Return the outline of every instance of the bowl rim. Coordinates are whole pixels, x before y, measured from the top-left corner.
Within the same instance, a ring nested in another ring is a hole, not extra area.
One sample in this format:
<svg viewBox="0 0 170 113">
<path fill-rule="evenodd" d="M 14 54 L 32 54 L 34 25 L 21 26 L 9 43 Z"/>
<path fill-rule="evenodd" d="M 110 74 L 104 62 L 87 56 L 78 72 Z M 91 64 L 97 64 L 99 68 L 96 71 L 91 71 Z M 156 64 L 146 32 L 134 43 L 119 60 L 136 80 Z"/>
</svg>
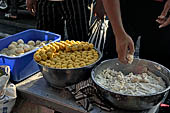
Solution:
<svg viewBox="0 0 170 113">
<path fill-rule="evenodd" d="M 99 87 L 103 89 L 104 90 L 108 91 L 108 92 L 120 95 L 124 96 L 137 97 L 144 97 L 153 96 L 160 95 L 160 94 L 168 92 L 170 89 L 170 85 L 166 87 L 167 88 L 163 90 L 155 93 L 143 95 L 136 95 L 124 94 L 112 91 L 99 84 L 95 79 L 94 76 L 94 72 L 96 69 L 98 67 L 102 64 L 111 60 L 118 60 L 118 58 L 113 58 L 115 59 L 108 59 L 103 61 L 98 65 L 92 69 L 91 74 L 92 81 Z M 139 58 L 133 58 L 139 60 L 143 60 L 151 62 L 155 64 L 159 64 L 153 61 L 148 60 Z M 170 73 L 170 70 L 164 66 L 160 64 L 159 65 L 164 68 Z"/>
<path fill-rule="evenodd" d="M 73 70 L 82 69 L 90 67 L 94 65 L 100 61 L 103 55 L 102 55 L 101 51 L 94 47 L 93 49 L 94 49 L 98 52 L 99 56 L 99 58 L 93 63 L 82 67 L 76 68 L 54 68 L 46 66 L 43 65 L 39 63 L 33 58 L 33 59 L 36 63 L 42 67 L 45 67 L 50 69 L 59 70 Z M 34 55 L 36 53 L 35 51 Z"/>
</svg>

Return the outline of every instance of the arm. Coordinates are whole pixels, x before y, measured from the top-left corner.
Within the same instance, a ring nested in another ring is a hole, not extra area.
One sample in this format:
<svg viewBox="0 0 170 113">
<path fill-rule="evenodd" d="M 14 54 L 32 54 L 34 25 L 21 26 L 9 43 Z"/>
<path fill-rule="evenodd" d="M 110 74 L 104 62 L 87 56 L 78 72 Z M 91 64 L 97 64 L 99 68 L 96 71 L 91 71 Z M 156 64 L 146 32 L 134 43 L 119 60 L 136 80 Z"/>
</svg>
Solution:
<svg viewBox="0 0 170 113">
<path fill-rule="evenodd" d="M 26 2 L 27 10 L 31 12 L 32 15 L 35 15 L 36 9 L 37 0 L 26 0 Z"/>
<path fill-rule="evenodd" d="M 166 18 L 168 11 L 170 12 L 170 0 L 167 0 L 165 4 L 164 8 L 160 16 L 158 16 L 158 19 L 156 21 L 160 24 L 159 28 L 165 27 L 170 24 L 170 14 L 168 18 Z"/>
<path fill-rule="evenodd" d="M 108 16 L 112 26 L 114 34 L 115 34 L 116 42 L 116 48 L 118 55 L 119 60 L 123 63 L 128 63 L 127 55 L 129 54 L 133 55 L 134 53 L 134 44 L 131 38 L 125 31 L 123 27 L 121 18 L 120 5 L 119 0 L 102 0 L 105 10 L 107 14 L 107 16 Z"/>
<path fill-rule="evenodd" d="M 94 8 L 94 14 L 97 18 L 98 16 L 98 19 L 102 19 L 106 17 L 105 16 L 106 13 L 103 6 L 102 0 L 96 0 L 96 4 Z"/>
</svg>

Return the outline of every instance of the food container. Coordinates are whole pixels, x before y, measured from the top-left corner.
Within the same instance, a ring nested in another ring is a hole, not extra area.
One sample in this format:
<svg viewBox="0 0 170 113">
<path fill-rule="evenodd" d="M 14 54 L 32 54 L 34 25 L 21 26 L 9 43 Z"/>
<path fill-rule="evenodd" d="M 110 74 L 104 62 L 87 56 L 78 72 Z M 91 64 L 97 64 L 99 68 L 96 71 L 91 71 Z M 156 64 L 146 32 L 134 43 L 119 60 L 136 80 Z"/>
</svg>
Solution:
<svg viewBox="0 0 170 113">
<path fill-rule="evenodd" d="M 124 64 L 120 63 L 118 59 L 110 59 L 104 61 L 92 70 L 91 75 L 91 77 L 97 88 L 101 93 L 104 98 L 109 101 L 115 106 L 122 109 L 133 110 L 144 110 L 149 109 L 158 104 L 164 98 L 165 94 L 167 94 L 170 88 L 170 70 L 163 66 L 159 64 L 148 60 L 142 59 L 134 59 L 133 63 L 131 64 Z M 112 90 L 107 89 L 101 85 L 95 80 L 95 76 L 100 73 L 101 73 L 102 70 L 106 69 L 109 68 L 116 70 L 114 71 L 121 71 L 125 74 L 127 74 L 131 72 L 136 73 L 134 74 L 145 72 L 146 69 L 158 76 L 162 78 L 166 84 L 166 89 L 163 90 L 163 91 L 152 94 L 145 95 L 141 96 L 137 96 L 121 94 L 116 92 L 110 91 Z"/>
<path fill-rule="evenodd" d="M 92 64 L 79 68 L 65 69 L 60 69 L 52 68 L 42 65 L 38 63 L 36 64 L 38 64 L 43 75 L 43 76 L 49 85 L 56 88 L 63 88 L 67 86 L 72 85 L 81 81 L 84 80 L 88 79 L 90 76 L 91 71 L 96 64 L 100 61 L 102 56 L 101 52 L 96 49 L 98 51 L 99 55 L 99 57 L 97 61 Z"/>
<path fill-rule="evenodd" d="M 18 82 L 34 74 L 39 71 L 40 71 L 39 67 L 33 59 L 33 55 L 38 48 L 35 49 L 24 54 L 19 56 L 13 57 L 8 56 L 0 54 L 0 65 L 6 65 L 10 66 L 11 72 L 11 81 L 16 82 Z M 36 40 L 46 41 L 51 40 L 56 41 L 60 41 L 61 36 L 57 34 L 46 31 L 33 29 L 29 29 L 29 30 L 24 31 L 13 35 L 2 39 L 0 39 L 0 50 L 4 49 L 2 48 L 7 48 L 9 44 L 13 41 L 16 41 L 20 39 L 23 39 L 25 43 L 26 43 L 31 40 L 37 41 Z"/>
</svg>

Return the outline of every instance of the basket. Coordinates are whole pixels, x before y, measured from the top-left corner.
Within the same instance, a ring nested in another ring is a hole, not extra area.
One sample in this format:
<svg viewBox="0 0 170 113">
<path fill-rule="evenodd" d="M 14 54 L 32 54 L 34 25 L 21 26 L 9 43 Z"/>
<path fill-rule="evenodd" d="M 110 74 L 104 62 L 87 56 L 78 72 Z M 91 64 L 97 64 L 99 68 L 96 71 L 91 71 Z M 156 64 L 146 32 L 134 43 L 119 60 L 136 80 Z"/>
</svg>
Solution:
<svg viewBox="0 0 170 113">
<path fill-rule="evenodd" d="M 37 48 L 24 54 L 19 56 L 13 57 L 8 56 L 0 54 L 0 65 L 6 65 L 10 66 L 11 74 L 10 80 L 14 82 L 18 82 L 23 80 L 28 77 L 40 71 L 39 67 L 33 59 L 33 56 L 37 49 L 39 48 Z M 16 41 L 20 39 L 23 39 L 26 44 L 29 40 L 35 40 L 33 41 L 39 40 L 44 41 L 53 40 L 52 42 L 56 41 L 60 41 L 61 37 L 60 35 L 46 31 L 33 29 L 28 29 L 28 30 L 21 32 L 5 38 L 1 39 L 0 40 L 0 50 L 4 49 L 2 48 L 7 48 L 9 44 L 13 41 Z"/>
</svg>

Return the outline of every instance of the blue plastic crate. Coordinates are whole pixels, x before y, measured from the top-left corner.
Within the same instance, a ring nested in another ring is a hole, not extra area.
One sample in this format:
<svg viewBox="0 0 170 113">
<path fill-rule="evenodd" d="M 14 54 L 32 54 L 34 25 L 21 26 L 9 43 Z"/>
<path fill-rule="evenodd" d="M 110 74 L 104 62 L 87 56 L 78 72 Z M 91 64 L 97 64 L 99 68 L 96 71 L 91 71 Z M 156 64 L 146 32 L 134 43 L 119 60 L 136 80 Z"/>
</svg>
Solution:
<svg viewBox="0 0 170 113">
<path fill-rule="evenodd" d="M 11 81 L 16 82 L 18 82 L 36 73 L 36 72 L 40 71 L 39 67 L 33 59 L 33 56 L 36 51 L 39 48 L 37 48 L 22 55 L 14 57 L 12 57 L 0 54 L 0 65 L 6 65 L 10 66 L 11 72 L 11 76 L 10 76 Z M 29 30 L 24 31 L 13 35 L 2 39 L 0 39 L 0 50 L 4 49 L 2 48 L 7 48 L 9 44 L 13 41 L 16 41 L 20 39 L 23 39 L 25 43 L 26 43 L 31 40 L 35 40 L 33 41 L 39 40 L 44 41 L 53 40 L 52 42 L 56 41 L 60 41 L 61 40 L 61 36 L 57 34 L 46 31 L 33 29 L 29 29 Z"/>
</svg>

